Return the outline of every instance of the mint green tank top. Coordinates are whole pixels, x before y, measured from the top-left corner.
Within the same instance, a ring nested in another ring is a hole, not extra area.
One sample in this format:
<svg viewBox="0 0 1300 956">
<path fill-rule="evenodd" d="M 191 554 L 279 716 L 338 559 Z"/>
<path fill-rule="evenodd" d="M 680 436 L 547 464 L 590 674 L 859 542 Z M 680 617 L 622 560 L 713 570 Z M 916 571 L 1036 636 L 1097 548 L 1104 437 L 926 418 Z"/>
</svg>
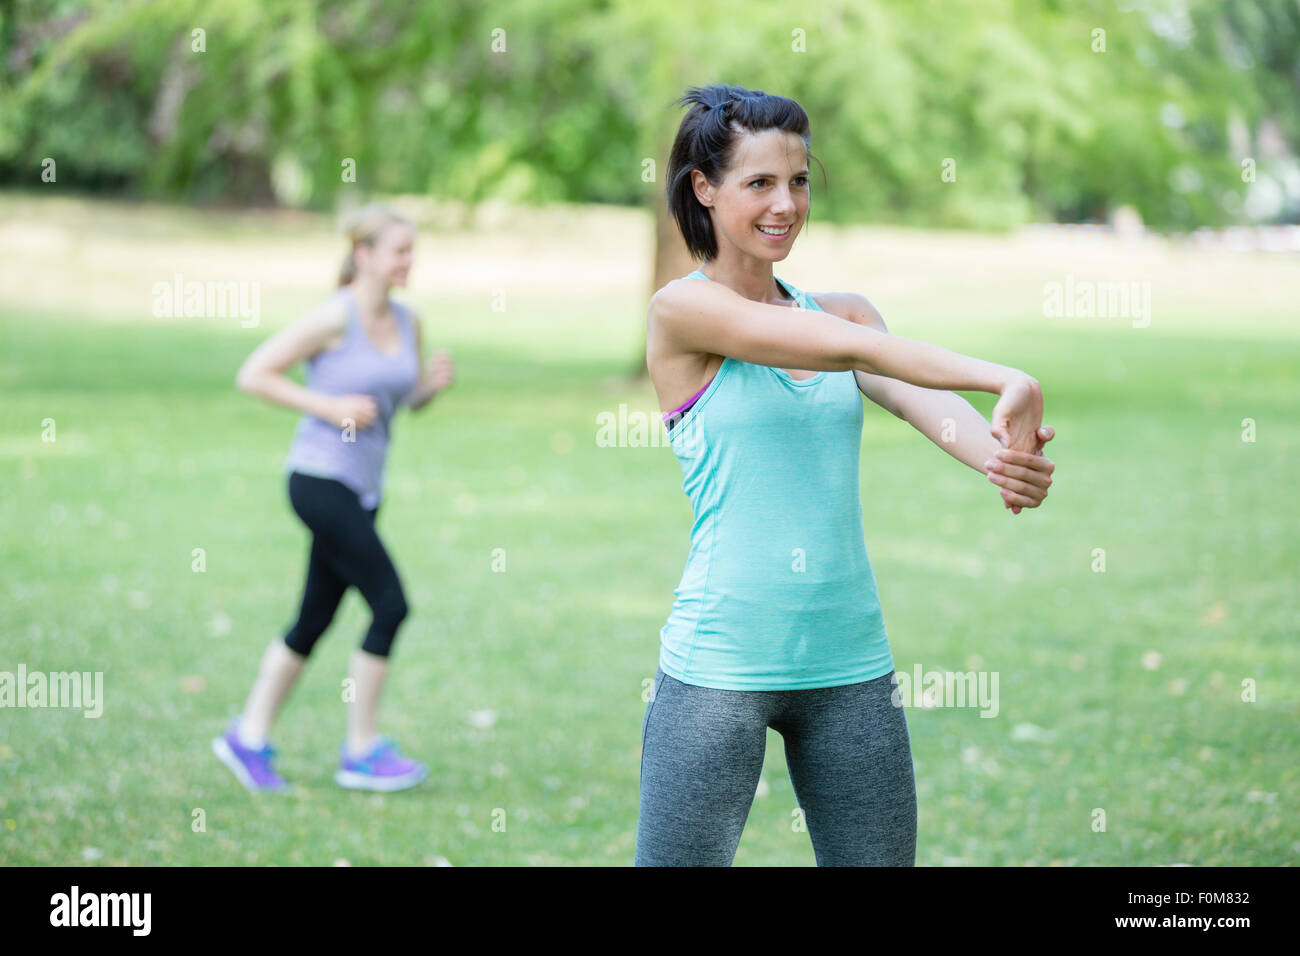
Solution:
<svg viewBox="0 0 1300 956">
<path fill-rule="evenodd" d="M 667 622 L 660 631 L 660 669 L 683 683 L 733 690 L 779 690 L 837 686 L 870 680 L 890 673 L 894 667 L 873 573 L 864 544 L 859 481 L 863 403 L 853 372 L 820 372 L 799 381 L 782 369 L 725 358 L 710 384 L 668 432 L 694 516 L 687 560 Z M 777 279 L 797 302 L 790 321 L 798 322 L 801 308 L 822 311 L 812 297 Z M 698 269 L 686 278 L 709 279 Z"/>
</svg>

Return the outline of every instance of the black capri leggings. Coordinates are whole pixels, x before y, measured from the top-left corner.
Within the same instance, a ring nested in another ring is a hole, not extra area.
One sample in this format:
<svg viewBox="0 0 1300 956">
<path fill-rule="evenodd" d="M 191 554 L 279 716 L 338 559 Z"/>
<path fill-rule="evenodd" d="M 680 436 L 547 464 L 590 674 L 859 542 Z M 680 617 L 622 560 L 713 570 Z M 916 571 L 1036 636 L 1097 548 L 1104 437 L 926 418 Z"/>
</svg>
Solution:
<svg viewBox="0 0 1300 956">
<path fill-rule="evenodd" d="M 338 480 L 307 475 L 293 470 L 288 479 L 289 500 L 295 512 L 313 534 L 308 570 L 298 619 L 285 635 L 285 644 L 300 655 L 308 655 L 319 637 L 329 626 L 348 587 L 356 586 L 370 606 L 373 617 L 361 647 L 368 653 L 388 657 L 397 630 L 409 611 L 397 572 L 373 525 L 379 508 L 364 510 L 356 493 Z"/>
</svg>

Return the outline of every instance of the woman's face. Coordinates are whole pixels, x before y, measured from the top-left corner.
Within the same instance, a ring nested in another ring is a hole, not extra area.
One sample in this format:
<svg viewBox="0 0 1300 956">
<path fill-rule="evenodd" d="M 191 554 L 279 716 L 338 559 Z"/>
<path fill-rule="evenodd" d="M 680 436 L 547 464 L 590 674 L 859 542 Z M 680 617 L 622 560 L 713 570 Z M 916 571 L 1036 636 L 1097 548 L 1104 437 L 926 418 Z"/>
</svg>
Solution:
<svg viewBox="0 0 1300 956">
<path fill-rule="evenodd" d="M 406 285 L 413 258 L 414 230 L 404 223 L 392 223 L 381 231 L 371 246 L 359 245 L 357 253 L 357 269 L 368 274 L 380 285 L 402 287 Z"/>
<path fill-rule="evenodd" d="M 731 165 L 721 185 L 712 186 L 698 169 L 691 174 L 697 197 L 709 209 L 720 251 L 727 242 L 744 254 L 771 261 L 780 261 L 786 257 L 808 214 L 810 197 L 807 151 L 802 139 L 796 134 L 778 130 L 766 130 L 760 133 L 743 132 L 736 145 Z"/>
</svg>

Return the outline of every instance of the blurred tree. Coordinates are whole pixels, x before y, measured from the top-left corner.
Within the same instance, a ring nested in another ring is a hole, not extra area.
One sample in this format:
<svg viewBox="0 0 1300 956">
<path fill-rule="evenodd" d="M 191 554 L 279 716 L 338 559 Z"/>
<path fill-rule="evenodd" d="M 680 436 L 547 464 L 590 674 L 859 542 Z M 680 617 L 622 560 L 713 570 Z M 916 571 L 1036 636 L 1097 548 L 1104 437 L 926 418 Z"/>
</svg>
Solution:
<svg viewBox="0 0 1300 956">
<path fill-rule="evenodd" d="M 670 104 L 689 85 L 723 80 L 796 97 L 812 116 L 814 143 L 834 185 L 816 196 L 819 219 L 1003 228 L 1034 218 L 1100 218 L 1119 203 L 1133 204 L 1149 224 L 1182 228 L 1234 220 L 1244 191 L 1227 129 L 1234 117 L 1256 141 L 1265 123 L 1291 144 L 1300 136 L 1300 10 L 1294 0 L 1156 2 L 977 0 L 938 5 L 898 0 L 831 0 L 792 7 L 723 0 L 705 5 L 666 0 L 649 7 L 626 0 L 500 0 L 489 7 L 467 0 L 417 6 L 393 0 L 324 3 L 317 0 L 0 0 L 0 183 L 37 183 L 41 158 L 60 158 L 60 183 L 188 200 L 279 201 L 326 207 L 344 191 L 423 191 L 473 202 L 489 196 L 532 201 L 646 202 L 661 188 L 667 149 L 681 113 Z M 645 158 L 658 162 L 654 184 L 642 180 Z M 940 178 L 943 160 L 955 160 L 956 182 Z M 355 163 L 356 183 L 343 174 L 347 160 Z"/>
<path fill-rule="evenodd" d="M 649 200 L 641 160 L 654 157 L 661 175 L 679 113 L 670 104 L 688 85 L 723 80 L 796 97 L 812 115 L 818 152 L 838 185 L 817 197 L 822 218 L 998 228 L 1036 217 L 1100 217 L 1119 202 L 1135 205 L 1149 224 L 1184 227 L 1232 220 L 1239 158 L 1228 154 L 1228 122 L 1234 116 L 1254 135 L 1268 121 L 1291 143 L 1300 135 L 1300 11 L 1293 0 L 1150 2 L 984 0 L 938 5 L 895 0 L 835 0 L 793 8 L 725 0 L 705 5 L 666 0 L 651 7 L 624 0 L 501 0 L 489 8 L 469 0 L 447 0 L 435 6 L 376 0 L 338 4 L 301 0 L 89 0 L 1 0 L 0 182 L 32 183 L 44 156 L 59 158 L 61 183 L 193 200 L 284 201 L 326 206 L 343 190 L 425 191 L 475 202 L 485 197 L 629 203 Z M 956 182 L 940 178 L 944 159 L 956 161 Z M 355 162 L 356 183 L 343 176 L 347 160 Z"/>
<path fill-rule="evenodd" d="M 801 4 L 610 0 L 443 0 L 433 5 L 399 0 L 0 0 L 0 184 L 39 185 L 42 159 L 54 157 L 64 186 L 194 201 L 279 202 L 325 208 L 347 196 L 379 192 L 424 192 L 473 204 L 485 198 L 642 204 L 655 211 L 657 246 L 650 292 L 692 268 L 663 204 L 669 148 L 683 111 L 672 103 L 688 86 L 723 81 L 794 97 L 812 118 L 813 149 L 830 179 L 814 178 L 813 221 L 860 221 L 1000 229 L 1036 219 L 1102 220 L 1119 205 L 1132 205 L 1148 225 L 1183 229 L 1239 221 L 1247 191 L 1241 160 L 1253 158 L 1285 182 L 1300 134 L 1300 5 L 1294 0 L 1071 0 L 962 0 L 938 5 L 902 0 L 826 0 Z"/>
</svg>

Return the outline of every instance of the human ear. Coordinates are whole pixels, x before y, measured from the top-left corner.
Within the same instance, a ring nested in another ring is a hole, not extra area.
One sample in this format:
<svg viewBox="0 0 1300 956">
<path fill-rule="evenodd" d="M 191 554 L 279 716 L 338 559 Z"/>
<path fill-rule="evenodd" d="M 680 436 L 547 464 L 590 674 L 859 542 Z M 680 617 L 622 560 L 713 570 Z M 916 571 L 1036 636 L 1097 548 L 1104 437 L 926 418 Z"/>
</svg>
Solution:
<svg viewBox="0 0 1300 956">
<path fill-rule="evenodd" d="M 711 207 L 713 203 L 713 188 L 704 174 L 698 169 L 691 170 L 692 185 L 697 199 L 704 207 Z"/>
</svg>

